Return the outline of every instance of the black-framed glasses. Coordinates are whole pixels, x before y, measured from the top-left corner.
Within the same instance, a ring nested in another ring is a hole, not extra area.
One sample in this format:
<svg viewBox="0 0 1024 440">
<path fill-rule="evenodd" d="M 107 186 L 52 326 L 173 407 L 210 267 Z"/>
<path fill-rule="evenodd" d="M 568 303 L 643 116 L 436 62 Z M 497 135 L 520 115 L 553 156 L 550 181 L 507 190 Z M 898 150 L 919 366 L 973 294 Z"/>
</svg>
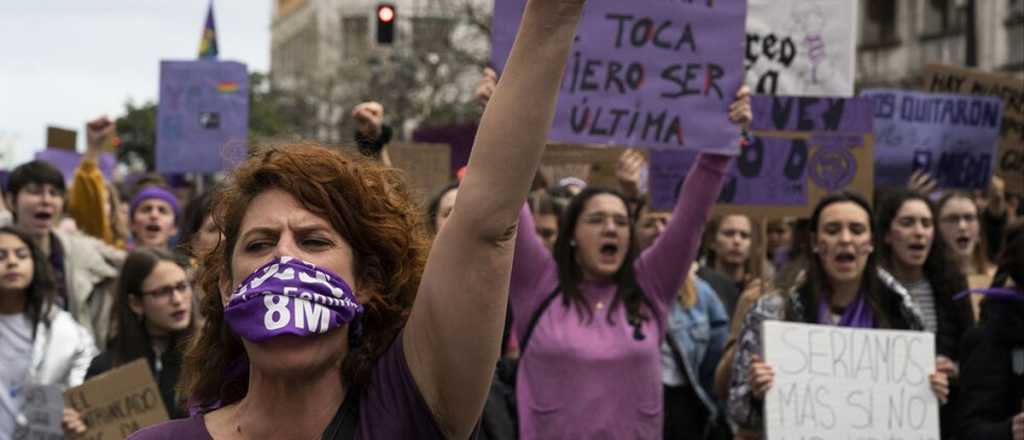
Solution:
<svg viewBox="0 0 1024 440">
<path fill-rule="evenodd" d="M 162 286 L 148 291 L 144 291 L 143 294 L 151 297 L 159 301 L 164 301 L 170 299 L 176 291 L 184 294 L 190 294 L 192 290 L 191 284 L 188 281 L 184 280 L 174 284 Z"/>
</svg>

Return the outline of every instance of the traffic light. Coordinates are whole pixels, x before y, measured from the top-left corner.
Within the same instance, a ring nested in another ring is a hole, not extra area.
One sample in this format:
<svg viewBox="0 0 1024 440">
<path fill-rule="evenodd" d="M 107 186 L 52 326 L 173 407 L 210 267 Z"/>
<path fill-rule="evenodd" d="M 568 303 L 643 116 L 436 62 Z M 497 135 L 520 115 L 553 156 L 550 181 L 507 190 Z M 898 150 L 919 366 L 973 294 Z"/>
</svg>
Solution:
<svg viewBox="0 0 1024 440">
<path fill-rule="evenodd" d="M 379 4 L 377 7 L 377 44 L 389 45 L 393 43 L 394 39 L 394 27 L 397 16 L 394 4 Z"/>
</svg>

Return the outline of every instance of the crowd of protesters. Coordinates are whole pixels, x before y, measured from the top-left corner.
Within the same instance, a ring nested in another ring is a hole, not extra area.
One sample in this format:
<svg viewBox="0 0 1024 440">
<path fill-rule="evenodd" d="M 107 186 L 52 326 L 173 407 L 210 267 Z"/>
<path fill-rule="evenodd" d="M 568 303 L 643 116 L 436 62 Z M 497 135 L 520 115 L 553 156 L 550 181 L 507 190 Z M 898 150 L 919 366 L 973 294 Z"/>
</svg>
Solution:
<svg viewBox="0 0 1024 440">
<path fill-rule="evenodd" d="M 308 143 L 260 148 L 220 183 L 199 194 L 175 192 L 160 175 L 146 175 L 129 184 L 111 182 L 98 170 L 97 155 L 115 133 L 114 122 L 102 117 L 86 124 L 87 150 L 70 180 L 46 161 L 30 161 L 11 170 L 3 187 L 5 210 L 0 230 L 0 438 L 11 438 L 24 423 L 24 390 L 37 384 L 68 388 L 140 358 L 148 363 L 172 421 L 135 433 L 138 439 L 364 438 L 683 439 L 764 438 L 764 398 L 774 382 L 773 366 L 764 359 L 762 323 L 773 320 L 867 329 L 896 329 L 935 333 L 936 362 L 927 379 L 940 407 L 943 439 L 1024 439 L 1024 225 L 1019 195 L 1008 193 L 997 176 L 986 193 L 937 192 L 927 176 L 915 175 L 906 188 L 880 188 L 874 194 L 832 193 L 819 200 L 809 218 L 762 218 L 755 212 L 716 216 L 711 213 L 733 156 L 703 152 L 689 171 L 671 212 L 653 210 L 641 180 L 648 163 L 641 150 L 625 150 L 616 169 L 619 187 L 606 189 L 572 177 L 548 185 L 537 170 L 554 112 L 559 83 L 582 5 L 531 1 L 501 81 L 487 68 L 476 94 L 485 111 L 467 168 L 421 207 L 400 172 L 391 167 L 387 147 L 392 135 L 380 103 L 363 103 L 351 112 L 358 128 L 352 151 Z M 744 87 L 723 117 L 743 127 L 751 121 L 749 94 Z M 70 439 L 88 430 L 82 415 L 67 407 L 62 426 Z"/>
</svg>

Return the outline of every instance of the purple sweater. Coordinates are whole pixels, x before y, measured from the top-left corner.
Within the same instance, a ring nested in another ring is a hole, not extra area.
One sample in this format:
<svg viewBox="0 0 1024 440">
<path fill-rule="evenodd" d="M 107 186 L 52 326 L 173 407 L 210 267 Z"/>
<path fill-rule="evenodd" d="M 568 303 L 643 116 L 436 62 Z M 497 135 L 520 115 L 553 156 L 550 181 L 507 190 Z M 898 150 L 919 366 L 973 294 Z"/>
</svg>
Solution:
<svg viewBox="0 0 1024 440">
<path fill-rule="evenodd" d="M 695 258 L 706 218 L 720 191 L 731 156 L 701 154 L 687 177 L 671 221 L 657 241 L 637 258 L 634 264 L 638 284 L 654 306 L 655 317 L 644 324 L 645 339 L 639 342 L 633 338 L 633 329 L 626 321 L 625 307 L 619 306 L 614 315 L 614 324 L 608 324 L 606 311 L 595 311 L 592 322 L 582 322 L 571 306 L 565 306 L 559 298 L 553 301 L 538 321 L 518 369 L 516 387 L 521 439 L 661 439 L 663 434 L 660 344 L 665 332 L 663 325 L 669 307 L 684 282 L 686 270 Z M 524 335 L 530 318 L 543 300 L 559 283 L 556 262 L 533 231 L 534 223 L 527 207 L 521 213 L 511 280 L 510 296 L 516 334 Z M 580 289 L 588 301 L 609 304 L 616 291 L 614 282 L 581 282 Z"/>
</svg>

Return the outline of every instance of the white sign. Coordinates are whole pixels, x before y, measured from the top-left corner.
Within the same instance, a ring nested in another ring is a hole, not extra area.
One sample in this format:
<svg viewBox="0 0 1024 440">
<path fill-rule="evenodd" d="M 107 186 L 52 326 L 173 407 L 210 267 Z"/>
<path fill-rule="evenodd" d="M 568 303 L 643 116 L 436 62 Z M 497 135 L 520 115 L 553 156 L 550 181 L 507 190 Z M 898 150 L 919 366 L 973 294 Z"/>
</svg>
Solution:
<svg viewBox="0 0 1024 440">
<path fill-rule="evenodd" d="M 59 440 L 64 438 L 62 424 L 64 404 L 61 389 L 53 385 L 27 385 L 20 390 L 23 405 L 21 411 L 16 420 L 17 425 L 13 434 L 12 440 Z"/>
<path fill-rule="evenodd" d="M 775 375 L 772 387 L 765 397 L 765 416 L 768 440 L 882 439 L 891 440 L 939 440 L 938 402 L 931 390 L 929 376 L 935 369 L 934 334 L 922 332 L 852 329 L 841 327 L 766 321 L 763 336 L 766 362 L 772 366 Z"/>
<path fill-rule="evenodd" d="M 746 55 L 745 59 L 746 77 L 745 82 L 755 94 L 798 96 L 833 96 L 852 97 L 854 91 L 855 41 L 856 7 L 859 2 L 848 0 L 748 0 Z"/>
</svg>

